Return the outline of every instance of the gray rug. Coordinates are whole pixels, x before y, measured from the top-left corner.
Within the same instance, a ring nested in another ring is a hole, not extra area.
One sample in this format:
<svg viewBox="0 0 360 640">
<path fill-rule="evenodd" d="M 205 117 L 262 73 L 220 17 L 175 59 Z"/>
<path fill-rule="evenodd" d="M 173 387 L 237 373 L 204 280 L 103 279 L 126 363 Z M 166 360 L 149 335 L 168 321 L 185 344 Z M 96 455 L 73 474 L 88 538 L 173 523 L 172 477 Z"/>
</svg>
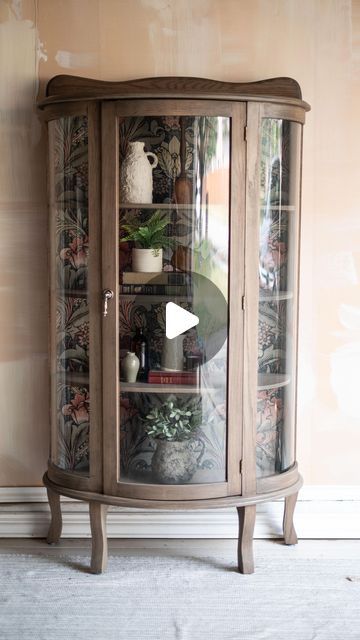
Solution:
<svg viewBox="0 0 360 640">
<path fill-rule="evenodd" d="M 330 553 L 325 552 L 327 542 L 302 543 L 297 547 L 288 547 L 269 541 L 255 542 L 256 559 L 256 574 L 249 576 L 237 574 L 234 555 L 228 553 L 228 545 L 221 553 L 221 544 L 216 547 L 216 554 L 187 556 L 183 548 L 179 554 L 158 550 L 116 550 L 110 553 L 108 573 L 98 576 L 87 573 L 89 557 L 79 554 L 78 550 L 60 549 L 57 555 L 46 550 L 33 554 L 1 553 L 0 559 L 0 640 L 202 640 L 360 640 L 360 558 L 352 553 L 346 542 L 332 544 Z"/>
</svg>

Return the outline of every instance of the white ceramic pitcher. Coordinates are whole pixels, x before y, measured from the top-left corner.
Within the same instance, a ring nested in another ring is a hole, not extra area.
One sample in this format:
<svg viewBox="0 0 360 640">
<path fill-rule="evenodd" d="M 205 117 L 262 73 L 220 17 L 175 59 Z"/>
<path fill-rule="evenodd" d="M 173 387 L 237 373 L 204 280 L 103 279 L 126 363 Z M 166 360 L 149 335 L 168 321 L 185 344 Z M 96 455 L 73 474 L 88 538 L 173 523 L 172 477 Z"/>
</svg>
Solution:
<svg viewBox="0 0 360 640">
<path fill-rule="evenodd" d="M 121 165 L 120 172 L 120 195 L 122 203 L 140 203 L 147 204 L 152 203 L 153 180 L 152 173 L 153 169 L 158 165 L 158 157 L 153 152 L 145 152 L 144 147 L 146 143 L 138 141 L 129 143 L 127 153 Z M 154 161 L 150 165 L 149 158 Z"/>
</svg>

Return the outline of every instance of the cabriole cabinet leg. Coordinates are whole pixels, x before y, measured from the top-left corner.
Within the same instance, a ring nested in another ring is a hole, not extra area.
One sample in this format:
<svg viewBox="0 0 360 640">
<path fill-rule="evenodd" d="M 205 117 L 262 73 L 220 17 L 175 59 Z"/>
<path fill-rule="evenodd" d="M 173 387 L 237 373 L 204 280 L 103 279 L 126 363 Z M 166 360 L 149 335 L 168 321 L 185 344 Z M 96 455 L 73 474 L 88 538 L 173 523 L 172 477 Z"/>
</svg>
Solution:
<svg viewBox="0 0 360 640">
<path fill-rule="evenodd" d="M 292 495 L 285 497 L 284 508 L 283 529 L 284 541 L 286 545 L 292 545 L 297 544 L 298 540 L 296 532 L 294 526 L 293 521 L 293 517 L 298 495 L 298 493 L 291 494 Z"/>
<path fill-rule="evenodd" d="M 256 515 L 256 505 L 250 505 L 252 506 L 241 507 L 237 507 L 239 523 L 238 550 L 238 569 L 240 573 L 246 574 L 250 574 L 254 572 L 253 545 L 253 537 Z"/>
<path fill-rule="evenodd" d="M 54 544 L 58 543 L 61 536 L 62 528 L 62 518 L 60 502 L 60 495 L 47 488 L 47 492 L 48 500 L 51 512 L 51 521 L 47 537 L 47 544 Z"/>
<path fill-rule="evenodd" d="M 106 526 L 107 506 L 97 501 L 91 501 L 89 505 L 90 523 L 92 538 L 91 572 L 96 574 L 104 572 L 107 567 L 107 543 Z"/>
</svg>

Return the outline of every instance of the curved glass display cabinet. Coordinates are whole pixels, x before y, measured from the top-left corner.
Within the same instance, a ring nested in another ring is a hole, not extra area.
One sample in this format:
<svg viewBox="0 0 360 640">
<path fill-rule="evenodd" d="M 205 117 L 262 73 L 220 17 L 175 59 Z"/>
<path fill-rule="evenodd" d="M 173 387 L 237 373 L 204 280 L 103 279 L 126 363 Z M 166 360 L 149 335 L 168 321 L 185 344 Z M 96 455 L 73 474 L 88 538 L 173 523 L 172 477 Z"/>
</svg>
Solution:
<svg viewBox="0 0 360 640">
<path fill-rule="evenodd" d="M 302 127 L 308 106 L 302 99 L 298 83 L 286 78 L 239 84 L 189 78 L 163 78 L 111 83 L 59 75 L 50 81 L 40 109 L 49 127 L 49 155 L 51 259 L 51 349 L 52 429 L 50 461 L 44 478 L 52 513 L 48 542 L 57 542 L 61 533 L 60 494 L 89 502 L 93 541 L 92 572 L 101 572 L 106 565 L 106 505 L 171 509 L 236 506 L 239 517 L 239 571 L 253 572 L 252 541 L 257 503 L 284 496 L 284 543 L 296 543 L 293 513 L 301 480 L 296 463 L 295 433 L 298 272 Z"/>
</svg>

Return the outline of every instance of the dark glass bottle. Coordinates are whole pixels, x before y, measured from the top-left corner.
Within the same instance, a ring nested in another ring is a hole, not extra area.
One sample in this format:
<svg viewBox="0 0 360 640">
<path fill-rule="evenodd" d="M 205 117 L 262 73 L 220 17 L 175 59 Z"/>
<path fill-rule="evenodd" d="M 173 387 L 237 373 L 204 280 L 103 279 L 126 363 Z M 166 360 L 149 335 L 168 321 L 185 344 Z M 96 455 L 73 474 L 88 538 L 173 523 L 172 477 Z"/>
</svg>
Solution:
<svg viewBox="0 0 360 640">
<path fill-rule="evenodd" d="M 140 362 L 140 366 L 138 376 L 139 381 L 147 381 L 149 368 L 149 354 L 148 341 L 142 327 L 138 327 L 132 341 L 131 350 L 135 352 Z"/>
</svg>

